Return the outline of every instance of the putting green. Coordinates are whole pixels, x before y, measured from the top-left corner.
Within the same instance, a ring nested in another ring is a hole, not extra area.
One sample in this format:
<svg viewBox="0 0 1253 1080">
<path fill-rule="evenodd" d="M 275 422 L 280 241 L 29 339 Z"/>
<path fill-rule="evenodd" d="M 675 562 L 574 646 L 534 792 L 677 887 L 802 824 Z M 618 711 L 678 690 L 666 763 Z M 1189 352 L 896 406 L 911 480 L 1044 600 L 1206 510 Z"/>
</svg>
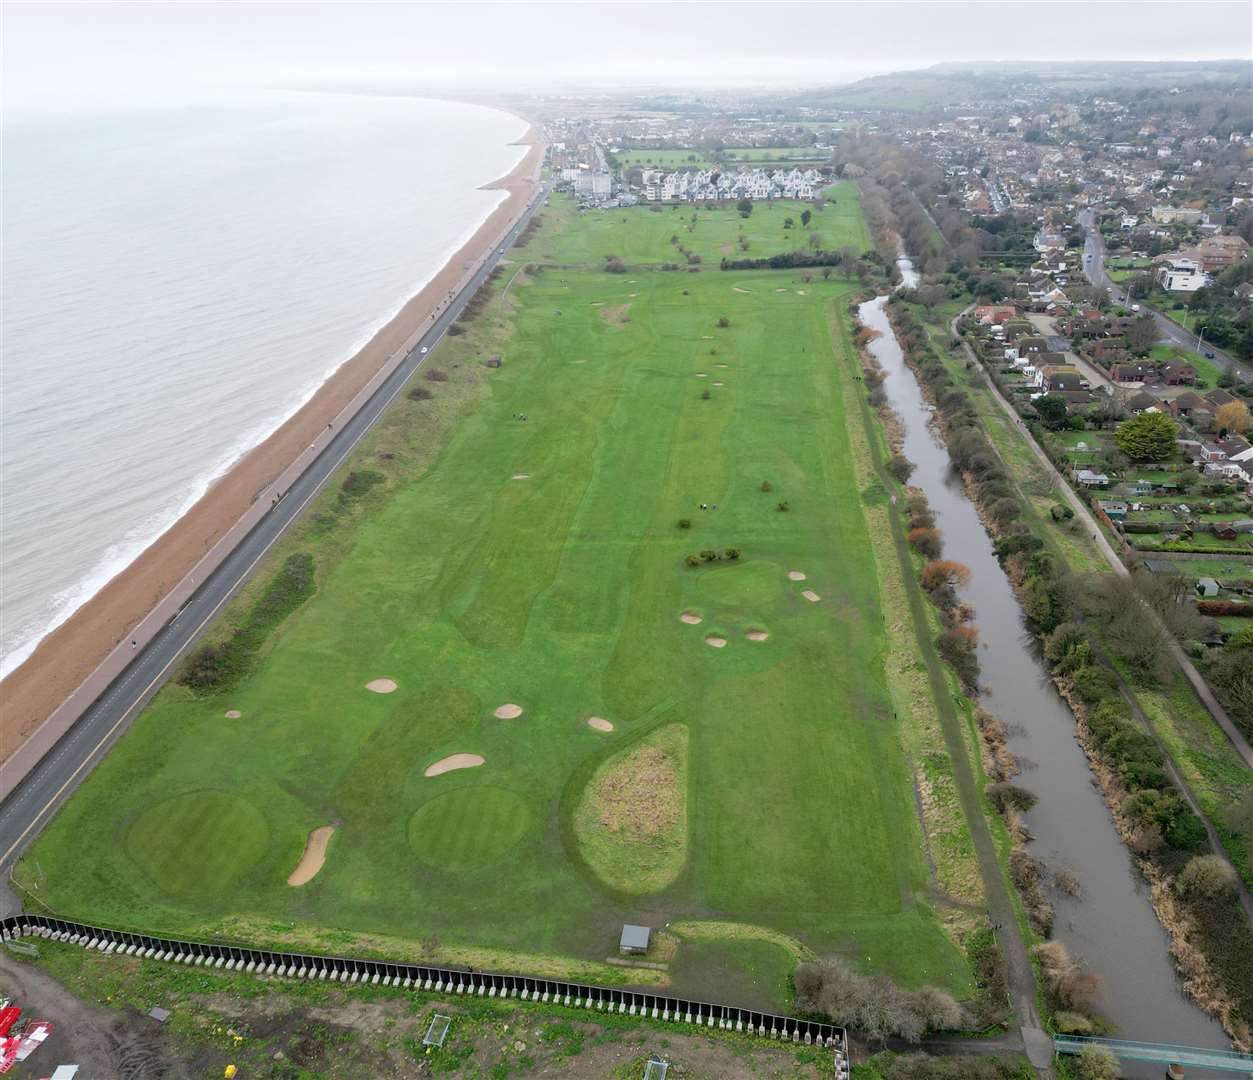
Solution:
<svg viewBox="0 0 1253 1080">
<path fill-rule="evenodd" d="M 270 847 L 270 830 L 264 817 L 247 800 L 225 791 L 201 790 L 173 797 L 149 806 L 130 827 L 126 839 L 127 853 L 162 891 L 183 901 L 219 897 L 257 865 Z"/>
<path fill-rule="evenodd" d="M 481 868 L 497 861 L 511 850 L 530 829 L 533 816 L 525 799 L 514 792 L 496 786 L 476 785 L 447 792 L 427 802 L 412 815 L 408 829 L 409 844 L 422 863 L 441 869 L 459 871 Z"/>
<path fill-rule="evenodd" d="M 743 563 L 733 563 L 701 572 L 698 581 L 698 590 L 703 601 L 712 604 L 733 607 L 756 607 L 772 604 L 783 595 L 784 573 L 775 563 L 760 560 Z"/>
</svg>

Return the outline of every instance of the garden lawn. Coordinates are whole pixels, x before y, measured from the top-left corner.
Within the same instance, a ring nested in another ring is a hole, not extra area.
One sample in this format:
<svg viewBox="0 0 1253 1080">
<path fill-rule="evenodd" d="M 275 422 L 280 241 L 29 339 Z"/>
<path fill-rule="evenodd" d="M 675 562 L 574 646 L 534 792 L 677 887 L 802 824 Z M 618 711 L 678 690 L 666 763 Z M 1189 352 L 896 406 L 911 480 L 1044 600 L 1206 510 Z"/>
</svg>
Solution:
<svg viewBox="0 0 1253 1080">
<path fill-rule="evenodd" d="M 398 400 L 382 429 L 418 439 L 467 378 L 482 386 L 427 467 L 367 440 L 352 467 L 385 470 L 365 513 L 333 526 L 334 491 L 283 550 L 308 550 L 320 568 L 317 592 L 283 622 L 236 689 L 200 697 L 178 684 L 164 689 L 33 846 L 20 873 L 60 915 L 159 931 L 360 945 L 364 939 L 422 941 L 445 960 L 475 948 L 476 965 L 571 971 L 642 982 L 668 976 L 606 967 L 623 921 L 724 920 L 786 933 L 818 954 L 837 952 L 913 986 L 926 981 L 967 991 L 969 970 L 932 910 L 915 800 L 884 673 L 885 631 L 872 548 L 850 457 L 843 391 L 849 368 L 833 361 L 832 327 L 845 334 L 851 284 L 783 272 L 678 274 L 559 269 L 514 278 L 507 302 L 515 310 L 500 370 L 484 371 L 467 336 L 452 339 L 427 361 L 451 372 L 432 401 Z M 609 887 L 583 857 L 573 822 L 586 787 L 603 763 L 662 729 L 685 729 L 685 862 L 672 883 L 657 891 Z M 736 936 L 680 952 L 671 974 L 675 991 L 719 998 L 719 976 L 728 963 L 744 970 L 733 986 L 746 1003 L 784 1006 L 780 958 L 759 938 Z M 583 214 L 554 239 L 554 213 L 523 257 L 547 246 L 596 259 L 607 236 L 626 258 L 664 251 L 674 213 Z M 313 828 L 335 825 L 324 868 L 305 886 L 286 885 Z M 427 778 L 424 770 L 452 754 L 479 754 L 484 764 Z M 700 212 L 699 236 L 734 235 L 739 219 Z M 689 568 L 688 553 L 741 548 L 741 559 Z M 392 694 L 365 689 L 376 678 L 396 681 Z M 495 718 L 502 703 L 521 706 L 520 718 Z M 822 229 L 849 218 L 828 206 Z M 590 715 L 610 720 L 612 733 L 589 728 Z M 784 205 L 751 219 L 782 221 Z"/>
<path fill-rule="evenodd" d="M 721 259 L 759 258 L 808 248 L 810 233 L 820 234 L 822 249 L 836 251 L 852 245 L 859 253 L 872 247 L 857 201 L 856 187 L 850 182 L 840 182 L 823 192 L 829 202 L 819 211 L 810 202 L 779 200 L 772 203 L 754 201 L 752 212 L 745 218 L 729 203 L 707 211 L 702 203 L 651 205 L 581 213 L 573 227 L 542 231 L 530 248 L 562 264 L 603 265 L 606 255 L 617 255 L 629 265 L 674 262 L 686 265 L 685 257 L 671 241 L 672 236 L 710 268 L 716 268 Z M 565 196 L 557 196 L 551 214 L 570 217 L 573 203 Z M 801 224 L 801 214 L 808 209 L 813 215 L 808 227 Z M 747 252 L 738 245 L 741 236 L 750 243 Z M 786 218 L 793 219 L 793 228 L 784 229 Z"/>
</svg>

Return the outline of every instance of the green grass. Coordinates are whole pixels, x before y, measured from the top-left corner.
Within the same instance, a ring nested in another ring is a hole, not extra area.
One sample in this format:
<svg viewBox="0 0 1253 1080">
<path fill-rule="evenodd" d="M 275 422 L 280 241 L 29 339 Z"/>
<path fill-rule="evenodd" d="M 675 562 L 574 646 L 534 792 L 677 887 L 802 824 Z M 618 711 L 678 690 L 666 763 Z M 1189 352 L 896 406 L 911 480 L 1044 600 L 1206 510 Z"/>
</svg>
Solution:
<svg viewBox="0 0 1253 1080">
<path fill-rule="evenodd" d="M 686 167 L 695 168 L 706 168 L 713 164 L 701 151 L 694 149 L 634 149 L 621 151 L 614 156 L 621 168 L 636 166 L 674 169 Z"/>
<path fill-rule="evenodd" d="M 812 145 L 796 147 L 741 148 L 729 148 L 722 152 L 725 161 L 739 163 L 750 163 L 756 165 L 771 165 L 799 163 L 805 164 L 822 163 L 829 161 L 832 153 L 828 150 L 819 150 Z"/>
<path fill-rule="evenodd" d="M 273 630 L 244 677 L 229 694 L 165 688 L 34 845 L 21 873 L 60 914 L 157 930 L 322 941 L 335 929 L 337 947 L 438 936 L 448 954 L 477 948 L 476 967 L 523 955 L 585 966 L 612 954 L 622 922 L 718 919 L 785 932 L 818 953 L 842 953 L 904 982 L 969 988 L 969 968 L 934 912 L 912 783 L 892 702 L 880 584 L 847 430 L 850 369 L 832 354 L 849 348 L 844 308 L 854 285 L 836 278 L 803 286 L 792 273 L 613 274 L 565 267 L 515 279 L 509 294 L 436 354 L 450 378 L 431 403 L 400 400 L 356 455 L 385 476 L 347 515 L 327 517 L 333 492 L 276 555 L 308 549 L 318 569 L 317 591 Z M 687 858 L 672 884 L 643 896 L 604 884 L 574 825 L 581 796 L 600 766 L 667 724 L 686 729 Z M 579 215 L 556 205 L 522 258 L 597 259 L 607 233 L 630 259 L 669 243 L 654 226 L 671 213 Z M 338 828 L 324 869 L 299 890 L 285 884 L 314 826 Z M 720 962 L 760 963 L 767 995 L 777 993 L 777 968 L 753 937 L 719 943 Z M 682 950 L 672 976 L 676 992 L 713 993 L 704 962 L 684 965 Z M 484 766 L 426 779 L 428 764 L 459 751 L 484 756 Z M 742 548 L 742 562 L 687 568 L 688 552 Z M 852 233 L 852 202 L 815 216 Z M 385 676 L 400 684 L 395 694 L 372 694 L 363 684 Z M 492 710 L 505 701 L 523 706 L 522 718 L 497 721 Z M 587 728 L 592 713 L 616 724 L 608 735 Z M 708 235 L 737 227 L 701 213 Z M 477 359 L 503 352 L 504 367 L 488 373 Z M 705 616 L 699 627 L 678 620 L 687 608 Z M 704 643 L 711 631 L 729 638 L 724 650 Z M 803 586 L 785 579 L 792 567 L 809 574 Z M 744 639 L 756 627 L 770 631 L 765 643 Z M 600 314 L 626 305 L 627 322 Z M 254 582 L 240 610 L 264 591 Z"/>
<path fill-rule="evenodd" d="M 850 245 L 863 252 L 872 246 L 857 203 L 856 188 L 851 182 L 842 182 L 828 189 L 829 202 L 820 212 L 807 203 L 790 201 L 756 202 L 749 218 L 742 218 L 733 205 L 707 210 L 701 204 L 665 205 L 653 210 L 645 206 L 583 213 L 575 227 L 542 231 L 528 249 L 563 264 L 602 265 L 606 255 L 616 254 L 631 266 L 686 261 L 671 240 L 672 236 L 714 269 L 722 258 L 758 258 L 805 248 L 811 231 L 820 234 L 824 249 L 837 250 Z M 572 211 L 569 200 L 555 199 L 552 215 L 568 218 Z M 801 213 L 808 208 L 813 213 L 809 226 L 801 226 Z M 749 249 L 744 252 L 738 244 L 741 237 L 748 239 Z M 784 229 L 786 218 L 793 218 L 794 228 Z"/>
</svg>

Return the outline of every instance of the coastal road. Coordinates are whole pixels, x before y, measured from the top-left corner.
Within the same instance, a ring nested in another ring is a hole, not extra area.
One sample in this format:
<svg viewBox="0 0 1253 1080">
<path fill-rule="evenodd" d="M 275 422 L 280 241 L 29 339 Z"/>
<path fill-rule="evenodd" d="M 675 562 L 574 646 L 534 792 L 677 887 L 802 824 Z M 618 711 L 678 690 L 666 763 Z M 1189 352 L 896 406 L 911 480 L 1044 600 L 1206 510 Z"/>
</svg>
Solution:
<svg viewBox="0 0 1253 1080">
<path fill-rule="evenodd" d="M 201 582 L 175 616 L 153 636 L 40 761 L 0 802 L 0 880 L 6 880 L 13 864 L 60 805 L 87 776 L 138 713 L 168 679 L 180 659 L 187 653 L 277 540 L 299 516 L 337 470 L 437 344 L 551 191 L 552 181 L 542 183 L 514 226 L 497 243 L 456 295 L 442 304 L 427 330 L 354 415 L 344 421 L 304 470 L 215 570 Z"/>
<path fill-rule="evenodd" d="M 1123 288 L 1109 277 L 1105 267 L 1106 251 L 1103 237 L 1096 225 L 1094 212 L 1089 209 L 1080 214 L 1079 222 L 1085 228 L 1084 271 L 1090 283 L 1106 292 L 1114 302 L 1127 305 L 1137 302 L 1128 296 Z M 1195 352 L 1197 344 L 1197 334 L 1186 330 L 1150 305 L 1140 302 L 1143 309 L 1152 314 L 1162 339 Z M 1214 362 L 1220 367 L 1231 372 L 1242 381 L 1250 380 L 1250 372 L 1227 353 L 1211 345 L 1204 345 L 1204 352 L 1213 354 Z"/>
</svg>

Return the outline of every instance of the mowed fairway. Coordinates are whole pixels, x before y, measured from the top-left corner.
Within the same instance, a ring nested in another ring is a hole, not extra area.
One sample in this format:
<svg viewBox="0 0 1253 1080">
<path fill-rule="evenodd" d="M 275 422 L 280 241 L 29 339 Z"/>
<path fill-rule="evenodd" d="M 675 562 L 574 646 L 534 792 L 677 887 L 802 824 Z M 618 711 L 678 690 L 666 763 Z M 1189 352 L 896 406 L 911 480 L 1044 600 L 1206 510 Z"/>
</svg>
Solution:
<svg viewBox="0 0 1253 1080">
<path fill-rule="evenodd" d="M 252 935 L 336 930 L 343 949 L 356 933 L 439 941 L 449 950 L 477 948 L 476 965 L 505 964 L 510 952 L 564 964 L 612 957 L 622 921 L 712 920 L 782 932 L 817 953 L 840 952 L 912 985 L 927 981 L 966 990 L 969 971 L 931 909 L 915 799 L 885 684 L 878 582 L 848 444 L 842 382 L 851 377 L 845 312 L 851 285 L 785 272 L 686 274 L 639 268 L 622 275 L 564 266 L 513 283 L 516 327 L 487 393 L 425 474 L 394 483 L 313 597 L 286 620 L 253 674 L 232 693 L 197 697 L 178 685 L 164 690 L 31 850 L 23 869 L 58 913 L 156 930 Z M 791 957 L 784 947 L 750 930 L 681 945 L 669 976 L 677 990 L 716 997 L 725 970 L 739 971 L 736 993 L 781 1006 Z M 583 799 L 595 777 L 599 794 L 642 825 L 639 842 L 670 845 L 657 859 L 639 859 L 662 887 L 626 872 L 597 874 L 614 843 L 584 858 L 578 834 L 597 824 Z M 603 247 L 591 215 L 558 227 L 558 209 L 523 257 Z M 323 869 L 299 888 L 286 884 L 313 828 L 336 827 Z M 646 763 L 670 802 L 616 783 L 623 759 Z M 608 231 L 646 248 L 657 215 L 641 210 Z M 685 555 L 730 547 L 741 557 L 689 568 Z M 455 754 L 484 759 L 429 777 L 425 770 Z M 396 682 L 393 693 L 366 689 L 377 678 Z M 498 719 L 505 703 L 522 715 Z"/>
<path fill-rule="evenodd" d="M 829 200 L 821 210 L 803 201 L 757 201 L 748 217 L 742 217 L 732 204 L 706 210 L 702 203 L 657 205 L 655 209 L 591 211 L 579 214 L 575 226 L 541 232 L 533 244 L 534 250 L 561 263 L 600 264 L 606 255 L 615 254 L 631 264 L 674 262 L 685 265 L 685 256 L 671 240 L 673 236 L 706 265 L 716 268 L 721 259 L 761 258 L 806 247 L 811 233 L 818 233 L 823 249 L 837 251 L 852 245 L 859 252 L 873 248 L 857 203 L 856 187 L 850 182 L 842 181 L 825 189 L 824 196 Z M 568 217 L 571 205 L 561 198 L 554 212 Z M 807 227 L 801 224 L 801 214 L 807 209 L 813 214 Z M 749 242 L 747 251 L 738 246 L 741 236 Z M 788 217 L 794 222 L 791 228 L 784 228 Z"/>
</svg>

